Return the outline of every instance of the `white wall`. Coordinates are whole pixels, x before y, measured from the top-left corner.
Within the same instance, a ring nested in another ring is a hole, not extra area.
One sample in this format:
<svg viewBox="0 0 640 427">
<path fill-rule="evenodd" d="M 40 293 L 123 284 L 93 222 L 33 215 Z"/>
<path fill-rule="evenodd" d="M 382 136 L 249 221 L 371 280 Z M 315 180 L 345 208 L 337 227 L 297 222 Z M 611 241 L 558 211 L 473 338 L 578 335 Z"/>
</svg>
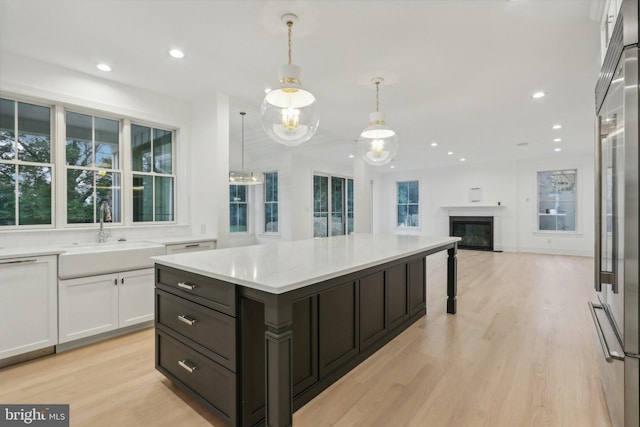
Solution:
<svg viewBox="0 0 640 427">
<path fill-rule="evenodd" d="M 374 183 L 374 231 L 430 235 L 448 235 L 448 210 L 441 207 L 469 205 L 469 188 L 478 187 L 482 188 L 483 204 L 501 204 L 502 208 L 492 209 L 499 217 L 499 233 L 501 250 L 509 251 L 532 252 L 593 256 L 594 239 L 593 233 L 594 209 L 593 189 L 594 175 L 593 157 L 589 154 L 578 157 L 558 155 L 550 158 L 478 165 L 467 165 L 451 168 L 420 170 L 404 172 L 377 174 Z M 537 232 L 537 172 L 548 170 L 578 168 L 578 221 L 576 233 L 547 233 Z M 416 229 L 395 228 L 396 214 L 396 181 L 418 180 L 420 184 L 420 227 Z M 468 215 L 474 215 L 483 210 L 475 210 Z"/>
</svg>

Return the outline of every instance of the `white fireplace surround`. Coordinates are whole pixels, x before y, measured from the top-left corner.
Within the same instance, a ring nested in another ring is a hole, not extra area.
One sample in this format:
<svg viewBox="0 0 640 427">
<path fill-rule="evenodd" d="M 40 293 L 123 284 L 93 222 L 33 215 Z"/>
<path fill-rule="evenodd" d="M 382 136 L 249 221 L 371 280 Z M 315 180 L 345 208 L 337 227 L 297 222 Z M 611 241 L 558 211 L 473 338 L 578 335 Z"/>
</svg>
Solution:
<svg viewBox="0 0 640 427">
<path fill-rule="evenodd" d="M 493 217 L 493 241 L 494 251 L 502 251 L 502 236 L 501 211 L 504 205 L 475 204 L 473 205 L 443 206 L 440 208 L 447 211 L 447 216 L 466 217 L 464 216 L 475 217 L 482 216 Z"/>
</svg>

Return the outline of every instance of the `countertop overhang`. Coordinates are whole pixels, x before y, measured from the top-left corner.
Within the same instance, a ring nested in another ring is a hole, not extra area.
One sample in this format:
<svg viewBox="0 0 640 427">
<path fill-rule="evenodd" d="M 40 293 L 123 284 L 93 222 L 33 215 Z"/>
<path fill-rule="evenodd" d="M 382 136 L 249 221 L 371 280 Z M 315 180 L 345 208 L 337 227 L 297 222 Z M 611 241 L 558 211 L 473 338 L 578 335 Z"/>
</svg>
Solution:
<svg viewBox="0 0 640 427">
<path fill-rule="evenodd" d="M 458 242 L 460 237 L 436 237 L 409 235 L 381 234 L 353 234 L 353 235 L 282 242 L 153 257 L 156 263 L 225 281 L 274 294 L 280 294 L 304 287 L 308 285 L 409 256 L 425 252 Z"/>
</svg>

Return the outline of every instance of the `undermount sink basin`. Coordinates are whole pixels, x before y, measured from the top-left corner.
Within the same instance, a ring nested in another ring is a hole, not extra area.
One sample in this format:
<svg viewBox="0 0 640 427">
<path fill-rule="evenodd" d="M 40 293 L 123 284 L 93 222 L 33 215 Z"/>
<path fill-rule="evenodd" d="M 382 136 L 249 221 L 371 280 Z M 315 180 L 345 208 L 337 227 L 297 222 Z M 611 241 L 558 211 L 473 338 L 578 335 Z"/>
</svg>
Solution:
<svg viewBox="0 0 640 427">
<path fill-rule="evenodd" d="M 118 241 L 103 243 L 87 243 L 63 245 L 59 246 L 66 251 L 58 256 L 58 274 L 61 279 L 66 279 L 125 271 L 129 270 L 153 267 L 154 263 L 149 257 L 165 254 L 165 247 L 161 244 L 139 241 Z"/>
</svg>

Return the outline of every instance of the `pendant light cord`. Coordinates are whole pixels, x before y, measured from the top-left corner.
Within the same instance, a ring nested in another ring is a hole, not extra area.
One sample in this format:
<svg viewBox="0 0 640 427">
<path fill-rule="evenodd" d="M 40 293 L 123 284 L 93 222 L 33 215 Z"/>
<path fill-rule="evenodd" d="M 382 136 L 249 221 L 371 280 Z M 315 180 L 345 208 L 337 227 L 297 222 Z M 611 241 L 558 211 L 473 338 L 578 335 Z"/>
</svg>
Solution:
<svg viewBox="0 0 640 427">
<path fill-rule="evenodd" d="M 378 81 L 375 82 L 376 88 L 376 112 L 379 112 L 379 86 L 380 82 Z"/>
<path fill-rule="evenodd" d="M 293 22 L 291 21 L 287 21 L 288 33 L 288 64 L 290 65 L 292 62 L 292 30 Z"/>
<path fill-rule="evenodd" d="M 239 114 L 240 114 L 242 119 L 241 138 L 241 171 L 244 172 L 244 120 L 246 113 L 247 112 L 240 112 Z"/>
</svg>

